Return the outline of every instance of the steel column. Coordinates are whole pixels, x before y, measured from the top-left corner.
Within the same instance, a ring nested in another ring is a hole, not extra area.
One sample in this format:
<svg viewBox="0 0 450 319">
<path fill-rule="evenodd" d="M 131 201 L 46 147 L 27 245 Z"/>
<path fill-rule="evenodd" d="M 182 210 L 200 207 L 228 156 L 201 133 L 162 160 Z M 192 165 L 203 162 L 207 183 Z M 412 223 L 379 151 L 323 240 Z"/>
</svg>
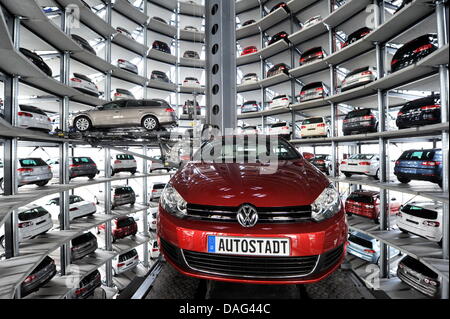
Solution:
<svg viewBox="0 0 450 319">
<path fill-rule="evenodd" d="M 113 71 L 109 70 L 106 72 L 105 85 L 105 92 L 104 97 L 106 101 L 111 101 L 111 90 L 112 92 L 111 81 L 112 72 Z M 105 48 L 105 60 L 109 63 L 111 64 L 112 62 L 111 52 L 112 48 L 112 37 L 111 35 L 106 39 Z M 105 19 L 107 24 L 112 25 L 112 7 L 113 5 L 111 0 L 108 0 L 106 4 L 106 15 Z"/>
<path fill-rule="evenodd" d="M 206 89 L 207 105 L 211 108 L 209 116 L 211 124 L 218 125 L 222 133 L 225 133 L 225 129 L 234 129 L 236 126 L 236 43 L 235 1 L 206 0 L 205 4 L 206 34 L 206 70 L 207 78 Z"/>
<path fill-rule="evenodd" d="M 148 52 L 146 52 L 146 53 L 143 57 L 143 70 L 144 68 L 143 76 L 146 80 L 143 86 L 143 99 L 147 99 L 148 97 L 148 88 L 147 86 L 149 78 L 148 69 L 148 61 L 147 56 Z M 148 22 L 149 24 L 148 20 L 143 26 L 143 41 L 144 46 L 148 47 Z M 143 11 L 147 16 L 148 14 L 148 1 L 146 0 L 144 2 Z"/>
<path fill-rule="evenodd" d="M 148 237 L 150 236 L 149 232 L 148 215 L 149 211 L 147 209 L 143 211 L 143 230 L 144 236 Z M 148 177 L 143 177 L 143 204 L 147 206 L 149 202 L 148 195 Z M 143 263 L 145 267 L 149 267 L 149 249 L 148 242 L 143 243 Z M 143 154 L 144 156 L 143 161 L 142 174 L 148 174 L 148 170 L 147 151 L 147 145 L 143 145 Z"/>
<path fill-rule="evenodd" d="M 111 181 L 106 181 L 104 187 L 104 204 L 105 214 L 112 214 L 111 210 L 112 206 L 111 195 Z M 104 166 L 105 178 L 111 178 L 111 153 L 109 147 L 104 147 Z M 111 221 L 107 221 L 105 224 L 105 250 L 112 251 L 112 232 Z M 110 260 L 106 262 L 105 276 L 106 274 L 105 282 L 108 287 L 110 287 L 113 285 L 112 278 L 112 261 Z"/>
<path fill-rule="evenodd" d="M 448 65 L 440 65 L 439 68 L 440 90 L 441 106 L 441 121 L 444 123 L 448 123 L 448 73 Z M 438 41 L 438 45 L 440 48 L 444 46 L 448 43 L 448 36 L 447 32 L 448 24 L 446 18 L 446 14 L 445 1 L 436 1 L 436 8 L 437 29 Z M 446 131 L 442 131 L 442 151 L 443 155 L 442 182 L 442 189 L 444 193 L 449 193 L 449 133 Z M 443 203 L 443 231 L 442 248 L 443 258 L 449 260 L 449 203 Z M 442 283 L 441 297 L 444 299 L 449 299 L 449 281 L 444 279 Z"/>
</svg>

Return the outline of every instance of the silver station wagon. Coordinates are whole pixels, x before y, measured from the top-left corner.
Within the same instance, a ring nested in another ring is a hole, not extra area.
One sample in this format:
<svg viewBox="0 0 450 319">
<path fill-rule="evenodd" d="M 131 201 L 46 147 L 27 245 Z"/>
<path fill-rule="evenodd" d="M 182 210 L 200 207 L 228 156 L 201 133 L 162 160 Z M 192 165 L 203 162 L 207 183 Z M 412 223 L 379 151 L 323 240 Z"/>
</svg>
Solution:
<svg viewBox="0 0 450 319">
<path fill-rule="evenodd" d="M 174 126 L 177 120 L 175 110 L 169 105 L 167 101 L 160 99 L 139 100 L 129 99 L 124 99 L 107 103 L 92 110 L 81 112 L 73 115 L 70 120 L 71 124 L 77 131 L 85 132 L 95 128 L 103 128 L 142 127 L 149 131 L 157 130 L 162 127 Z"/>
</svg>

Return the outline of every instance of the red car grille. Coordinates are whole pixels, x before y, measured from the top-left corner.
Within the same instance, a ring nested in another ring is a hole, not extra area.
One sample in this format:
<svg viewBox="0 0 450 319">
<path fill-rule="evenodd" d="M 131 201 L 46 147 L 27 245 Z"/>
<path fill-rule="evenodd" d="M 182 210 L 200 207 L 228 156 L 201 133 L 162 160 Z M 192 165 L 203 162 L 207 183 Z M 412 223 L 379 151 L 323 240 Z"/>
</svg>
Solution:
<svg viewBox="0 0 450 319">
<path fill-rule="evenodd" d="M 288 223 L 310 221 L 311 219 L 311 205 L 305 206 L 277 207 L 256 207 L 258 214 L 258 223 Z M 236 215 L 239 207 L 213 206 L 190 204 L 188 204 L 187 213 L 188 218 L 208 221 L 229 222 L 237 222 Z"/>
</svg>

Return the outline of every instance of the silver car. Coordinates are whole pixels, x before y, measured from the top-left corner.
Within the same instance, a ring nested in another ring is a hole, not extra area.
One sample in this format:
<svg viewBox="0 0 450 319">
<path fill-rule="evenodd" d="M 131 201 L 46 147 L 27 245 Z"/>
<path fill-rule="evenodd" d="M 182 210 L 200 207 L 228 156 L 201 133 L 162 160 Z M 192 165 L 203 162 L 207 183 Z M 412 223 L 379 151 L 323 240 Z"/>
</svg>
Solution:
<svg viewBox="0 0 450 319">
<path fill-rule="evenodd" d="M 45 161 L 40 158 L 22 158 L 24 159 L 19 159 L 18 164 L 17 172 L 18 186 L 21 186 L 29 184 L 35 184 L 39 186 L 43 186 L 47 184 L 53 177 L 52 173 L 51 168 Z"/>
<path fill-rule="evenodd" d="M 134 64 L 124 59 L 118 59 L 117 62 L 117 66 L 122 69 L 129 71 L 135 74 L 138 74 L 138 67 Z"/>
<path fill-rule="evenodd" d="M 139 126 L 149 131 L 157 130 L 161 127 L 174 126 L 177 120 L 175 111 L 166 101 L 161 99 L 139 100 L 132 100 L 124 99 L 107 103 L 95 109 L 78 113 L 72 116 L 69 123 L 77 130 L 81 132 L 85 132 L 95 128 L 105 128 L 134 127 Z"/>
</svg>

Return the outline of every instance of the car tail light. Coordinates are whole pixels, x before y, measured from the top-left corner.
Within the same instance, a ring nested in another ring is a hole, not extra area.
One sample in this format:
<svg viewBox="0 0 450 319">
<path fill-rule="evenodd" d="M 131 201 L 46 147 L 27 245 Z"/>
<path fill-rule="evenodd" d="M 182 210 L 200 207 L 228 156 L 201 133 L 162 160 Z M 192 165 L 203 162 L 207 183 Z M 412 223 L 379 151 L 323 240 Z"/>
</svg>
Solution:
<svg viewBox="0 0 450 319">
<path fill-rule="evenodd" d="M 433 47 L 433 45 L 431 44 L 428 44 L 421 46 L 417 48 L 414 50 L 413 51 L 414 53 L 418 53 L 422 51 L 427 50 Z"/>
<path fill-rule="evenodd" d="M 348 123 L 350 121 L 348 119 L 344 119 L 343 122 L 344 123 Z"/>
<path fill-rule="evenodd" d="M 423 225 L 433 227 L 439 227 L 440 225 L 440 223 L 436 221 L 425 221 L 424 220 Z"/>
<path fill-rule="evenodd" d="M 360 162 L 359 165 L 367 166 L 372 164 L 369 162 Z"/>
<path fill-rule="evenodd" d="M 76 207 L 72 208 L 70 208 L 69 211 L 76 211 L 79 209 Z"/>
<path fill-rule="evenodd" d="M 118 59 L 118 62 L 120 63 L 124 63 L 127 61 L 123 59 Z"/>
<path fill-rule="evenodd" d="M 391 61 L 391 65 L 393 65 L 399 62 L 399 60 L 398 59 L 394 59 Z"/>
<path fill-rule="evenodd" d="M 82 81 L 80 79 L 76 78 L 71 78 L 70 81 L 75 82 L 81 83 Z"/>
<path fill-rule="evenodd" d="M 152 192 L 157 192 L 157 190 L 155 189 L 153 189 Z"/>
<path fill-rule="evenodd" d="M 375 254 L 373 253 L 377 253 L 373 250 L 371 249 L 365 249 L 364 251 L 368 253 Z"/>
<path fill-rule="evenodd" d="M 434 280 L 426 277 L 422 280 L 427 284 L 430 284 L 434 286 L 436 286 L 439 284 Z"/>
<path fill-rule="evenodd" d="M 316 125 L 318 126 L 316 127 L 325 127 L 325 123 L 320 123 Z"/>
<path fill-rule="evenodd" d="M 321 51 L 318 52 L 313 55 L 316 56 L 322 56 L 323 54 L 323 52 Z"/>
<path fill-rule="evenodd" d="M 362 75 L 372 75 L 372 72 L 370 71 L 365 71 L 360 74 Z"/>
<path fill-rule="evenodd" d="M 32 117 L 34 116 L 30 113 L 26 112 L 24 112 L 21 111 L 17 113 L 19 117 L 20 116 L 28 117 Z"/>
<path fill-rule="evenodd" d="M 121 267 L 122 267 L 126 264 L 124 263 L 120 263 L 116 266 Z"/>
<path fill-rule="evenodd" d="M 306 92 L 305 91 L 301 91 L 300 95 L 302 96 L 306 94 Z"/>
<path fill-rule="evenodd" d="M 323 91 L 323 88 L 321 87 L 317 88 L 316 87 L 315 91 Z"/>
<path fill-rule="evenodd" d="M 81 165 L 76 164 L 72 164 L 70 165 L 68 166 L 73 168 L 74 167 L 81 167 Z"/>
<path fill-rule="evenodd" d="M 288 34 L 282 34 L 279 36 L 284 37 L 288 36 L 286 35 Z"/>
<path fill-rule="evenodd" d="M 419 109 L 423 110 L 427 110 L 438 109 L 442 106 L 438 105 L 431 105 L 427 106 L 423 106 Z"/>
<path fill-rule="evenodd" d="M 114 164 L 121 164 L 122 162 L 120 160 L 116 160 L 115 159 Z"/>
<path fill-rule="evenodd" d="M 302 124 L 301 129 L 306 129 L 306 127 L 307 126 L 303 125 Z"/>
<path fill-rule="evenodd" d="M 403 116 L 405 114 L 402 112 L 398 112 L 398 116 Z"/>
<path fill-rule="evenodd" d="M 123 95 L 119 93 L 115 93 L 114 96 L 121 96 Z"/>
<path fill-rule="evenodd" d="M 424 161 L 426 162 L 422 162 L 421 165 L 424 166 L 437 166 L 441 163 L 433 161 L 432 161 Z"/>
<path fill-rule="evenodd" d="M 16 170 L 20 173 L 26 173 L 33 172 L 33 168 L 20 168 Z"/>
<path fill-rule="evenodd" d="M 198 84 L 200 84 L 200 82 L 198 81 L 195 82 Z"/>
<path fill-rule="evenodd" d="M 36 279 L 36 275 L 30 275 L 26 277 L 24 281 L 25 283 L 29 283 Z"/>
<path fill-rule="evenodd" d="M 326 162 L 323 160 L 317 160 L 316 163 L 319 164 L 323 164 Z"/>
<path fill-rule="evenodd" d="M 400 163 L 400 161 L 398 159 L 395 163 L 395 165 L 399 165 Z"/>
<path fill-rule="evenodd" d="M 166 108 L 165 111 L 165 112 L 169 112 L 170 113 L 175 112 L 174 109 L 170 108 Z"/>
<path fill-rule="evenodd" d="M 152 252 L 156 252 L 160 250 L 157 248 L 152 248 Z"/>
<path fill-rule="evenodd" d="M 288 98 L 283 98 L 280 100 L 287 101 L 288 101 Z"/>
<path fill-rule="evenodd" d="M 79 295 L 86 291 L 86 289 L 84 288 L 78 288 L 80 289 L 76 289 L 75 292 L 76 295 Z"/>
<path fill-rule="evenodd" d="M 31 226 L 33 223 L 29 221 L 30 222 L 22 222 L 18 224 L 18 228 L 23 228 Z"/>
<path fill-rule="evenodd" d="M 363 116 L 364 121 L 365 120 L 369 120 L 374 118 L 376 117 L 372 114 L 370 115 Z"/>
<path fill-rule="evenodd" d="M 341 164 L 342 165 L 344 165 L 348 163 L 346 161 L 342 161 Z"/>
<path fill-rule="evenodd" d="M 300 61 L 300 63 L 302 63 L 307 59 L 305 58 L 301 58 Z"/>
<path fill-rule="evenodd" d="M 365 31 L 367 32 L 363 32 L 360 36 L 362 37 L 370 33 L 370 31 Z"/>
</svg>

